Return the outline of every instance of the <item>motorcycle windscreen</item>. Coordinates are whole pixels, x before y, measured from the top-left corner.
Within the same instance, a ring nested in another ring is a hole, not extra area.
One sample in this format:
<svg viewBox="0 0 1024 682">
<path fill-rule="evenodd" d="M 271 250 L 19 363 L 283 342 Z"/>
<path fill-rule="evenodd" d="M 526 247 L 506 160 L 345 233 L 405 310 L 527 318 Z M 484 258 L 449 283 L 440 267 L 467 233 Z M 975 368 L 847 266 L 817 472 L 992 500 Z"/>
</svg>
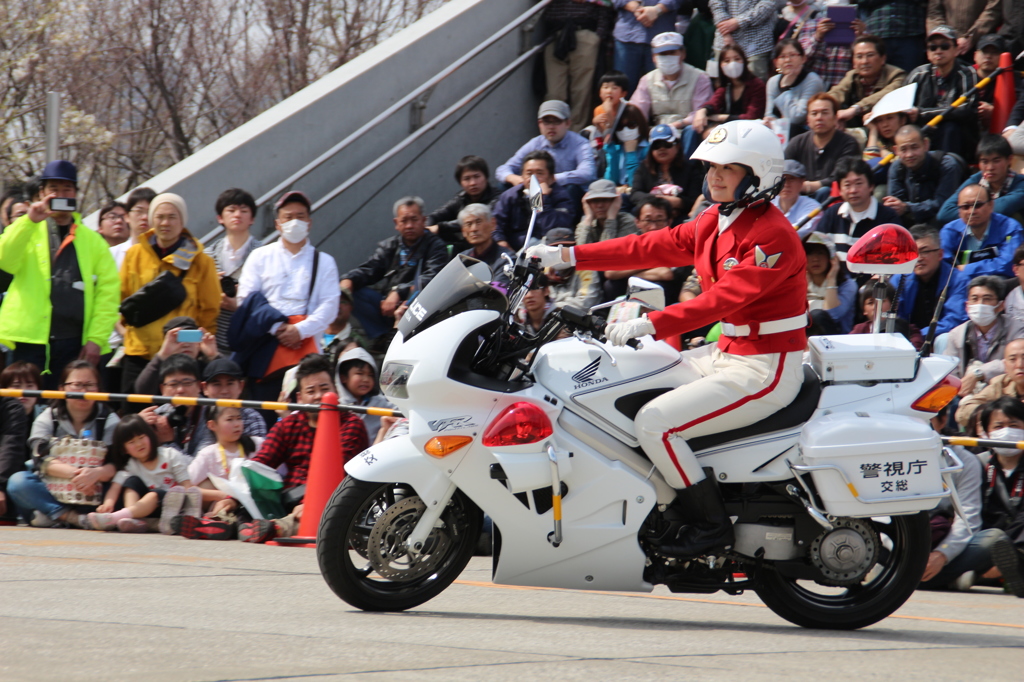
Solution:
<svg viewBox="0 0 1024 682">
<path fill-rule="evenodd" d="M 446 265 L 418 295 L 414 296 L 399 323 L 398 330 L 406 340 L 443 319 L 467 310 L 491 309 L 504 314 L 508 308 L 508 302 L 504 294 L 490 286 L 491 270 L 486 263 L 460 254 Z"/>
</svg>

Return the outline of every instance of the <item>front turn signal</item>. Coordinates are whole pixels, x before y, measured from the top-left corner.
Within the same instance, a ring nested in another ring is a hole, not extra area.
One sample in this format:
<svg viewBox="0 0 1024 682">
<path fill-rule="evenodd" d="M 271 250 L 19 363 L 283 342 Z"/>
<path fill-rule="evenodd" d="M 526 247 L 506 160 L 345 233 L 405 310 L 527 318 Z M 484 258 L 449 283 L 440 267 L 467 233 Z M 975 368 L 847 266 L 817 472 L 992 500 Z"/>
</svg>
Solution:
<svg viewBox="0 0 1024 682">
<path fill-rule="evenodd" d="M 437 458 L 442 458 L 453 453 L 471 443 L 473 439 L 472 437 L 463 435 L 452 435 L 450 436 L 439 436 L 431 438 L 425 445 L 424 449 L 427 454 Z"/>
</svg>

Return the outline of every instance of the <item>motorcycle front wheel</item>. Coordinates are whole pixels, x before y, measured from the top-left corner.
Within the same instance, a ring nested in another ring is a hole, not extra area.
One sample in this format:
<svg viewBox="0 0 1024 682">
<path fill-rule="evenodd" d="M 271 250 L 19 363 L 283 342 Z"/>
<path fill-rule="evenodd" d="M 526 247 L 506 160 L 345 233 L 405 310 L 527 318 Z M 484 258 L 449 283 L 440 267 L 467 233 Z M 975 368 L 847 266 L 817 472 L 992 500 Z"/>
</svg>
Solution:
<svg viewBox="0 0 1024 682">
<path fill-rule="evenodd" d="M 322 515 L 317 538 L 317 556 L 322 575 L 335 594 L 352 606 L 367 611 L 402 611 L 419 605 L 435 597 L 455 580 L 470 560 L 481 530 L 482 516 L 480 511 L 461 491 L 457 491 L 422 548 L 415 556 L 408 552 L 405 543 L 425 509 L 425 505 L 410 485 L 399 483 L 365 482 L 348 476 L 334 493 Z"/>
<path fill-rule="evenodd" d="M 819 629 L 850 630 L 869 626 L 889 616 L 905 603 L 917 587 L 923 574 L 930 550 L 930 527 L 927 512 L 912 515 L 860 520 L 870 522 L 882 544 L 875 563 L 860 582 L 842 587 L 824 585 L 812 581 L 789 578 L 771 570 L 765 571 L 760 585 L 755 591 L 768 608 L 783 618 L 799 626 Z"/>
</svg>

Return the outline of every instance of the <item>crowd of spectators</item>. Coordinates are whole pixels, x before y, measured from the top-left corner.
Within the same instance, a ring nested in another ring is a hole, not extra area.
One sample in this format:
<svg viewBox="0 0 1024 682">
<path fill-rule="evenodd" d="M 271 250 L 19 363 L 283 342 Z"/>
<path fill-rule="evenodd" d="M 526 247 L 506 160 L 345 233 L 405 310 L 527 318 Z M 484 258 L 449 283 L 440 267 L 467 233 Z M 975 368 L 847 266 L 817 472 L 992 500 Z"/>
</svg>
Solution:
<svg viewBox="0 0 1024 682">
<path fill-rule="evenodd" d="M 279 239 L 261 247 L 251 230 L 258 206 L 244 189 L 226 189 L 212 208 L 224 230 L 221 240 L 204 246 L 190 232 L 186 198 L 141 188 L 101 209 L 97 232 L 83 226 L 79 213 L 50 209 L 50 199 L 76 197 L 78 173 L 68 161 L 53 162 L 25 188 L 2 199 L 0 342 L 10 349 L 0 385 L 216 397 L 315 402 L 332 390 L 350 404 L 387 406 L 377 387 L 377 365 L 407 307 L 447 262 L 461 254 L 486 262 L 498 289 L 508 285 L 504 264 L 531 243 L 580 244 L 667 228 L 705 210 L 704 169 L 688 157 L 723 121 L 760 120 L 781 138 L 787 160 L 776 204 L 804 238 L 812 334 L 869 333 L 876 300 L 845 264 L 846 252 L 879 223 L 909 227 L 919 250 L 914 273 L 893 278 L 882 309 L 911 343 L 957 357 L 962 392 L 945 429 L 1023 437 L 1024 412 L 1004 401 L 1024 396 L 1024 229 L 1020 223 L 1024 209 L 1024 86 L 1014 73 L 1014 101 L 996 101 L 996 88 L 973 89 L 997 68 L 1002 54 L 1022 47 L 1020 20 L 1004 3 L 957 0 L 874 0 L 853 6 L 772 0 L 554 0 L 543 12 L 543 27 L 553 38 L 543 54 L 547 94 L 537 113 L 538 134 L 501 161 L 468 154 L 454 168 L 458 190 L 450 200 L 403 195 L 393 205 L 394 232 L 357 266 L 340 273 L 332 256 L 316 249 L 312 201 L 300 191 L 288 191 L 272 206 Z M 293 533 L 300 517 L 317 413 L 274 414 L 230 408 L 114 407 L 69 398 L 44 409 L 32 400 L 1 399 L 0 419 L 0 514 L 37 524 L 177 532 L 190 537 L 241 537 L 252 542 Z M 925 573 L 929 584 L 946 584 L 973 570 L 979 580 L 1001 576 L 1010 590 L 1024 597 L 1020 563 L 1024 467 L 998 449 L 977 461 L 1006 492 L 994 497 L 1008 509 L 979 512 L 977 528 L 954 528 Z M 638 271 L 550 271 L 536 282 L 517 313 L 528 334 L 561 305 L 589 306 L 621 296 L 633 275 L 663 285 L 670 303 L 702 295 L 691 267 Z M 216 485 L 239 459 L 282 470 L 281 519 L 262 521 Z M 392 422 L 344 413 L 341 446 L 346 460 L 388 432 Z M 60 452 L 82 442 L 105 442 L 106 458 L 87 468 L 68 466 Z M 542 206 L 528 244 L 531 181 L 539 183 Z M 715 338 L 712 327 L 671 340 L 679 349 Z"/>
</svg>

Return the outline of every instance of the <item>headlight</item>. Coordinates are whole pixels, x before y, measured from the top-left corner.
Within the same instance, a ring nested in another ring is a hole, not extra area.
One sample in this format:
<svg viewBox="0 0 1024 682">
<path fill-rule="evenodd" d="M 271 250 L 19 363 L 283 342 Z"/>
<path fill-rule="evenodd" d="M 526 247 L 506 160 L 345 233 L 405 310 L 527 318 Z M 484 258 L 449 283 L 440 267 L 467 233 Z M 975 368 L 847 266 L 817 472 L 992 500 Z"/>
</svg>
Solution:
<svg viewBox="0 0 1024 682">
<path fill-rule="evenodd" d="M 413 369 L 413 365 L 402 364 L 390 362 L 385 364 L 380 377 L 380 384 L 383 391 L 386 396 L 399 399 L 407 399 L 408 395 L 407 384 L 411 373 Z"/>
</svg>

